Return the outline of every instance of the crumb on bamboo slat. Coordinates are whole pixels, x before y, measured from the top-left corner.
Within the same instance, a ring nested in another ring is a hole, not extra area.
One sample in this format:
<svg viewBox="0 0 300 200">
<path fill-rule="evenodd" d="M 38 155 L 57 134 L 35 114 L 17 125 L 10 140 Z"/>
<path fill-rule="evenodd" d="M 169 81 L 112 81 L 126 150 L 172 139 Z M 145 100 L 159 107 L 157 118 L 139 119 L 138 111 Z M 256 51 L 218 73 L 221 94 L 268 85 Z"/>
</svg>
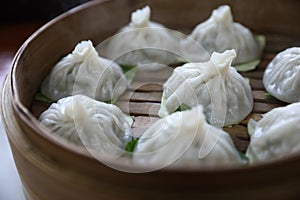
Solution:
<svg viewBox="0 0 300 200">
<path fill-rule="evenodd" d="M 224 127 L 223 130 L 229 133 L 231 136 L 240 138 L 241 139 L 245 140 L 249 140 L 249 136 L 247 132 L 247 127 L 240 125 L 234 125 L 230 127 Z"/>
</svg>

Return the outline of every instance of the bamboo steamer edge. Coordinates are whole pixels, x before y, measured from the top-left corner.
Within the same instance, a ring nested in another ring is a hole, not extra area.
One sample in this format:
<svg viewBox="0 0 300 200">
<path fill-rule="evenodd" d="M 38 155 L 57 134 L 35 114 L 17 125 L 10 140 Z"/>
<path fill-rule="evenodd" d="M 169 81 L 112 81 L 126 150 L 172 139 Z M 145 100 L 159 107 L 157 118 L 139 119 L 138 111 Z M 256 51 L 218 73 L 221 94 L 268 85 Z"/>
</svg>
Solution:
<svg viewBox="0 0 300 200">
<path fill-rule="evenodd" d="M 126 1 L 113 1 L 107 2 L 95 1 L 61 16 L 42 28 L 25 42 L 15 57 L 12 69 L 5 82 L 2 92 L 1 112 L 3 121 L 13 153 L 17 168 L 25 188 L 28 199 L 90 199 L 180 199 L 184 198 L 191 199 L 207 198 L 212 199 L 240 199 L 241 195 L 245 199 L 294 199 L 300 196 L 299 191 L 300 183 L 299 179 L 300 175 L 300 156 L 297 155 L 277 162 L 267 163 L 251 167 L 210 170 L 191 171 L 184 169 L 180 169 L 171 171 L 165 170 L 142 174 L 134 174 L 116 171 L 97 161 L 80 149 L 65 143 L 54 137 L 48 135 L 28 110 L 33 97 L 42 79 L 49 72 L 41 67 L 41 76 L 35 80 L 29 81 L 31 86 L 35 84 L 35 88 L 25 88 L 23 93 L 16 87 L 29 78 L 20 78 L 20 67 L 25 65 L 39 40 L 41 41 L 50 28 L 54 33 L 60 24 L 70 19 L 71 21 L 86 15 L 89 9 L 99 9 L 102 5 L 114 8 L 121 5 L 126 6 L 130 5 L 130 11 L 134 7 L 140 7 L 138 2 Z M 83 34 L 69 42 L 67 46 L 61 54 L 68 52 L 80 40 L 88 36 Z M 101 40 L 93 33 L 89 33 L 91 38 L 96 42 Z M 60 55 L 56 54 L 49 63 L 48 69 Z M 121 26 L 115 25 L 115 29 Z M 125 19 L 123 24 L 127 24 Z"/>
</svg>

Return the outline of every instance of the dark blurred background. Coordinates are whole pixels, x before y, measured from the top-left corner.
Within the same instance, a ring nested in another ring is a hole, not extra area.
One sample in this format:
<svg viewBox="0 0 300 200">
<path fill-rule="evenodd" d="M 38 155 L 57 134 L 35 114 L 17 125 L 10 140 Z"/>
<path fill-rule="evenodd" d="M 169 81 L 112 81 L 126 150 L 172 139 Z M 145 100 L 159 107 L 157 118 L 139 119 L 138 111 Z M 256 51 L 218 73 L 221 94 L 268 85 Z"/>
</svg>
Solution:
<svg viewBox="0 0 300 200">
<path fill-rule="evenodd" d="M 79 5 L 87 2 L 92 0 L 1 0 L 0 7 L 0 86 L 5 75 L 10 65 L 15 54 L 24 41 L 35 31 L 43 25 L 52 19 L 61 14 Z"/>
<path fill-rule="evenodd" d="M 2 82 L 8 72 L 15 54 L 22 44 L 30 35 L 44 24 L 55 17 L 72 8 L 86 2 L 91 0 L 1 0 L 0 7 L 0 87 L 2 86 Z M 0 118 L 0 158 L 1 162 L 0 173 L 0 200 L 24 200 L 26 199 L 24 195 L 22 186 L 14 164 L 11 152 L 6 135 L 3 129 L 2 123 Z"/>
<path fill-rule="evenodd" d="M 38 19 L 47 21 L 68 10 L 83 3 L 87 2 L 92 0 L 2 0 L 0 4 L 0 23 L 7 23 L 16 22 L 37 20 Z"/>
</svg>

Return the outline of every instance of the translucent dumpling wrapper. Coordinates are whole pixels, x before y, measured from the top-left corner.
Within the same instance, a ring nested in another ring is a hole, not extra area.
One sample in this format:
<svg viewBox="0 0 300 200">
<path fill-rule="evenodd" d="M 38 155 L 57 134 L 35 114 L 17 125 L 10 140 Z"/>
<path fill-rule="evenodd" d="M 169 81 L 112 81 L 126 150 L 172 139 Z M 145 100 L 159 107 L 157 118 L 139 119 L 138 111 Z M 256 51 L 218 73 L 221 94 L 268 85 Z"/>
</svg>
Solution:
<svg viewBox="0 0 300 200">
<path fill-rule="evenodd" d="M 269 64 L 264 72 L 263 81 L 265 88 L 270 94 L 278 99 L 288 103 L 299 102 L 300 100 L 300 47 L 292 47 L 294 48 L 289 48 L 279 53 L 275 57 Z"/>
<path fill-rule="evenodd" d="M 154 170 L 166 167 L 187 167 L 220 167 L 241 165 L 245 163 L 237 149 L 235 147 L 230 137 L 227 133 L 220 129 L 210 125 L 206 121 L 203 112 L 202 106 L 197 106 L 192 109 L 181 112 L 177 112 L 170 115 L 157 121 L 146 130 L 144 134 L 140 137 L 132 155 L 133 157 L 133 163 L 143 166 L 149 170 Z"/>
<path fill-rule="evenodd" d="M 158 23 L 150 21 L 150 8 L 147 6 L 142 9 L 140 9 L 132 13 L 131 22 L 120 30 L 117 34 L 97 46 L 97 49 L 100 53 L 122 65 L 127 65 L 136 66 L 148 64 L 146 69 L 153 70 L 160 69 L 160 65 L 156 63 L 165 65 L 177 63 L 180 52 L 179 47 L 178 37 L 180 37 L 179 33 L 166 28 L 162 25 Z"/>
<path fill-rule="evenodd" d="M 251 88 L 248 82 L 237 72 L 235 68 L 231 67 L 231 63 L 236 55 L 235 50 L 228 50 L 223 53 L 213 53 L 211 57 L 210 61 L 201 63 L 188 63 L 175 69 L 170 77 L 164 85 L 161 107 L 159 111 L 159 116 L 163 117 L 178 110 L 182 110 L 181 107 L 190 108 L 199 105 L 203 105 L 205 114 L 208 121 L 213 125 L 221 127 L 239 123 L 252 111 L 253 105 L 253 98 Z"/>
<path fill-rule="evenodd" d="M 98 56 L 97 52 L 93 46 L 91 41 L 82 41 L 75 47 L 74 51 L 61 59 L 53 68 L 42 84 L 41 91 L 45 96 L 53 100 L 57 100 L 71 95 L 82 94 L 101 101 L 109 101 L 117 99 L 127 88 L 129 83 L 125 77 L 119 65 L 112 61 Z"/>
<path fill-rule="evenodd" d="M 234 62 L 234 66 L 244 64 L 236 67 L 242 71 L 253 70 L 259 63 L 261 54 L 265 44 L 265 40 L 263 36 L 257 37 L 254 36 L 249 29 L 238 23 L 234 22 L 231 11 L 229 6 L 225 5 L 221 6 L 213 11 L 211 17 L 206 21 L 198 25 L 189 36 L 181 41 L 181 48 L 184 56 L 188 62 L 200 62 L 204 60 L 199 56 L 203 50 L 195 45 L 197 43 L 200 45 L 210 54 L 214 52 L 222 52 L 229 49 L 233 49 L 237 52 L 237 56 Z"/>
<path fill-rule="evenodd" d="M 40 115 L 39 119 L 40 123 L 50 129 L 50 134 L 54 134 L 76 145 L 83 146 L 94 155 L 107 155 L 118 158 L 124 154 L 124 148 L 126 143 L 131 140 L 131 126 L 133 122 L 132 118 L 121 111 L 117 106 L 97 101 L 81 94 L 60 99 L 57 103 L 50 104 L 52 105 Z"/>
<path fill-rule="evenodd" d="M 294 103 L 284 107 L 276 108 L 263 115 L 263 118 L 257 122 L 253 120 L 249 120 L 248 127 L 249 133 L 251 137 L 250 143 L 247 150 L 246 155 L 249 159 L 249 163 L 256 163 L 263 162 L 272 161 L 286 157 L 300 152 L 300 110 L 300 103 Z"/>
</svg>

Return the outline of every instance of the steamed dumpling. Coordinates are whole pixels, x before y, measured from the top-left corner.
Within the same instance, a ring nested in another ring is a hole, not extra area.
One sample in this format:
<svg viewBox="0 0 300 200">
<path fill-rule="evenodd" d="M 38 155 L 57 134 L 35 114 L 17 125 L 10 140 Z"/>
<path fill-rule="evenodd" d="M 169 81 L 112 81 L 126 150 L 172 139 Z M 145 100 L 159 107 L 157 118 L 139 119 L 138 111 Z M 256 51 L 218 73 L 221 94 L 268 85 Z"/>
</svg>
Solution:
<svg viewBox="0 0 300 200">
<path fill-rule="evenodd" d="M 265 71 L 263 78 L 263 83 L 266 89 L 270 94 L 278 99 L 289 103 L 296 102 L 300 102 L 300 47 L 292 47 L 294 48 L 289 48 L 281 52 L 270 62 Z"/>
<path fill-rule="evenodd" d="M 276 108 L 263 115 L 263 117 L 260 121 L 256 122 L 253 120 L 249 121 L 248 125 L 249 133 L 251 137 L 250 143 L 248 147 L 246 155 L 249 159 L 251 164 L 253 163 L 269 161 L 285 157 L 294 153 L 299 153 L 300 151 L 300 109 L 300 103 L 294 103 L 285 107 Z"/>
<path fill-rule="evenodd" d="M 178 62 L 176 52 L 179 53 L 179 44 L 178 40 L 175 36 L 175 32 L 165 28 L 163 25 L 150 21 L 150 8 L 147 6 L 142 9 L 140 9 L 132 13 L 131 20 L 130 24 L 124 27 L 115 35 L 106 41 L 104 43 L 102 47 L 100 44 L 99 51 L 101 52 L 103 48 L 103 54 L 107 57 L 115 61 L 120 64 L 125 65 L 132 65 L 134 66 L 144 64 L 150 64 L 146 66 L 150 69 L 157 69 L 157 63 L 162 64 L 172 64 Z"/>
<path fill-rule="evenodd" d="M 133 162 L 136 164 L 148 167 L 153 166 L 153 170 L 165 167 L 171 165 L 171 167 L 176 166 L 192 167 L 215 166 L 213 167 L 221 166 L 236 165 L 243 164 L 244 162 L 234 145 L 230 137 L 227 133 L 220 129 L 212 126 L 207 123 L 201 106 L 197 106 L 192 109 L 181 112 L 177 112 L 170 115 L 155 122 L 140 138 L 134 150 L 133 157 Z"/>
<path fill-rule="evenodd" d="M 236 64 L 247 63 L 259 59 L 261 55 L 262 51 L 262 47 L 257 40 L 250 31 L 249 29 L 238 23 L 235 23 L 233 20 L 232 14 L 229 6 L 224 5 L 213 11 L 211 17 L 206 21 L 198 25 L 193 31 L 188 38 L 184 39 L 181 44 L 182 50 L 185 57 L 189 62 L 200 62 L 204 60 L 199 59 L 199 52 L 195 50 L 199 47 L 195 47 L 195 41 L 205 49 L 210 54 L 214 52 L 222 52 L 229 49 L 234 49 L 237 54 L 236 60 L 233 62 Z"/>
<path fill-rule="evenodd" d="M 105 153 L 114 156 L 120 156 L 124 154 L 123 150 L 125 145 L 131 138 L 131 130 L 132 118 L 122 112 L 119 108 L 114 105 L 101 102 L 95 100 L 83 95 L 76 95 L 60 99 L 57 103 L 50 104 L 52 105 L 40 115 L 39 120 L 42 124 L 51 130 L 51 134 L 55 134 L 77 145 L 84 145 L 88 150 Z"/>
<path fill-rule="evenodd" d="M 57 100 L 71 95 L 82 94 L 101 101 L 109 101 L 117 98 L 128 88 L 128 82 L 123 74 L 122 70 L 119 65 L 110 60 L 100 57 L 90 41 L 81 41 L 75 48 L 73 52 L 60 60 L 53 68 L 51 72 L 42 84 L 41 91 L 44 95 L 53 100 Z"/>
<path fill-rule="evenodd" d="M 218 126 L 226 126 L 239 123 L 252 111 L 253 105 L 253 98 L 251 89 L 249 83 L 230 65 L 236 55 L 235 50 L 228 50 L 223 53 L 213 53 L 211 57 L 210 61 L 202 63 L 188 63 L 180 67 L 176 68 L 171 76 L 164 85 L 164 88 L 161 107 L 159 111 L 159 116 L 162 117 L 174 112 L 182 106 L 189 107 L 193 107 L 200 104 L 204 106 L 204 112 L 208 121 L 212 124 Z"/>
</svg>

